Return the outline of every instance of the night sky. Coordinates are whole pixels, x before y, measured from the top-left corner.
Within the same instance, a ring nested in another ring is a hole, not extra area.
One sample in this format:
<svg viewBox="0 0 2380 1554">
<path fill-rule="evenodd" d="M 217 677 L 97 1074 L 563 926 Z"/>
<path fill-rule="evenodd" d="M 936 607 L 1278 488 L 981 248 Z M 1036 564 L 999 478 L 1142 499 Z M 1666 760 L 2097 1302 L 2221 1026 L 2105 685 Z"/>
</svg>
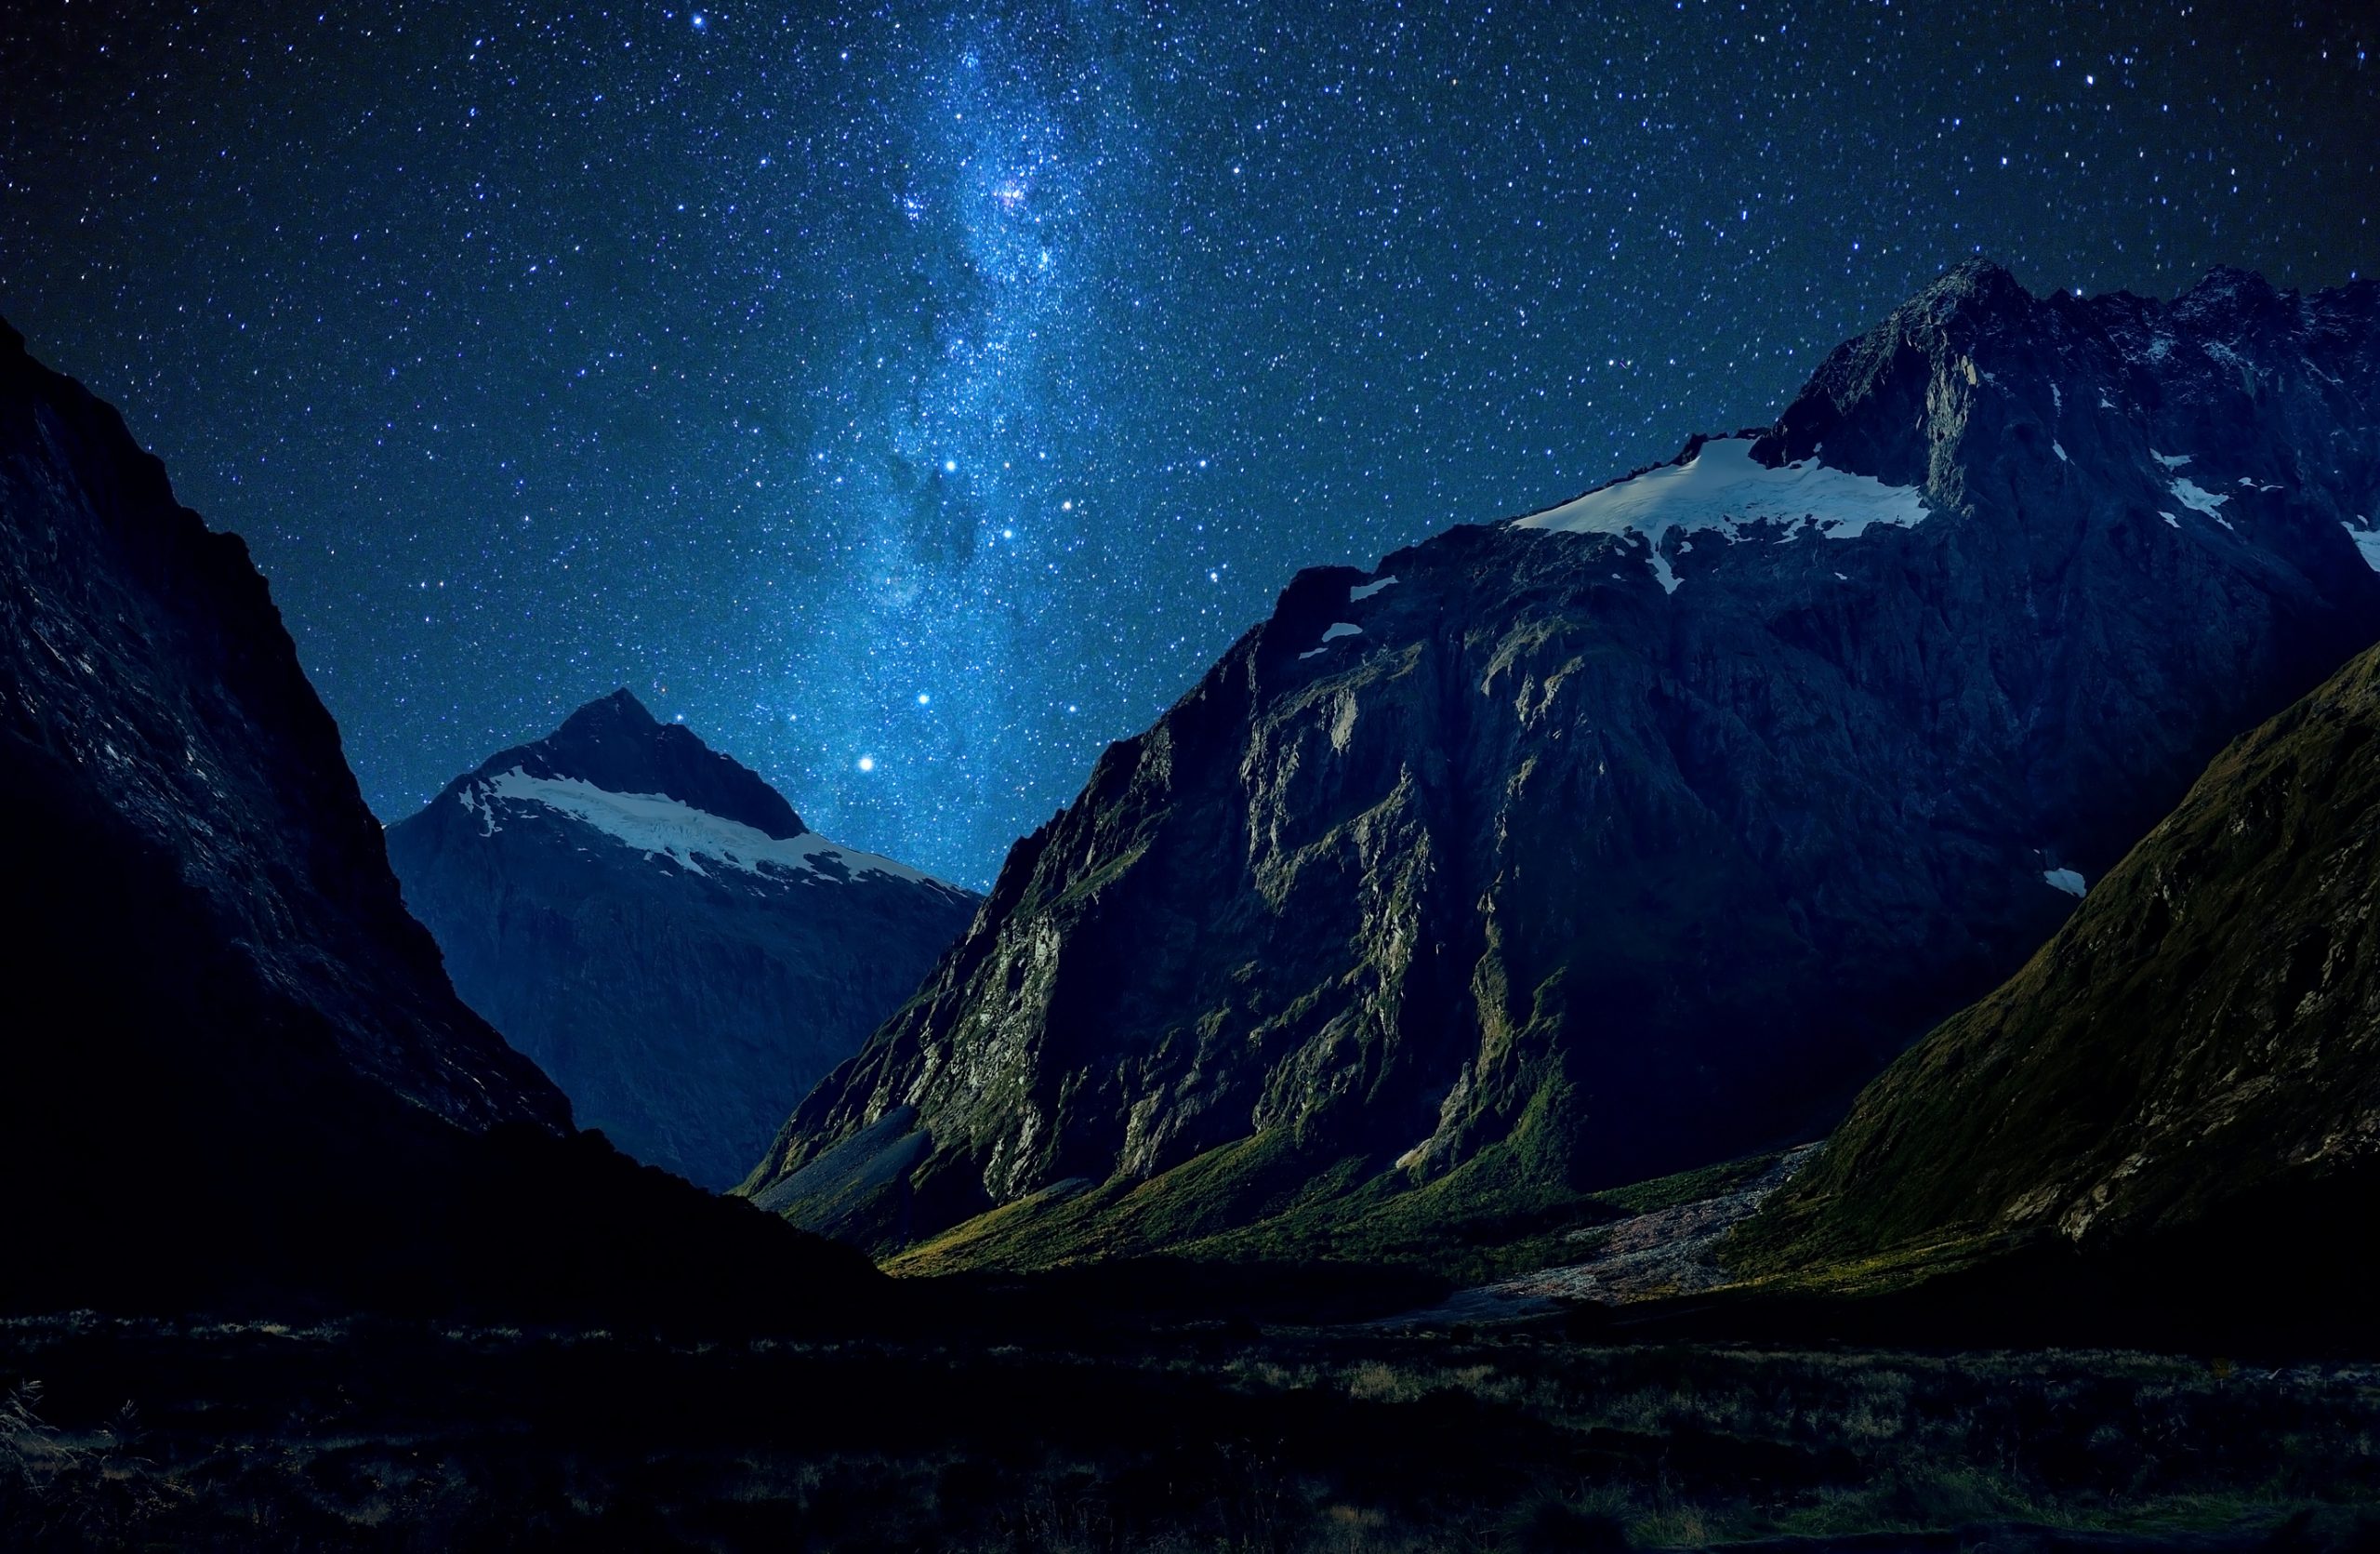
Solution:
<svg viewBox="0 0 2380 1554">
<path fill-rule="evenodd" d="M 1442 527 L 1536 508 L 1674 451 L 1688 432 L 1765 422 L 1825 351 L 1962 256 L 1997 257 L 2031 287 L 2175 293 L 2218 261 L 2310 287 L 2380 267 L 2380 27 L 2360 8 L 2166 5 L 1967 7 L 1858 4 L 1407 5 L 625 6 L 100 7 L 15 0 L 0 37 L 0 308 L 41 356 L 119 404 L 193 507 L 252 543 L 375 808 L 395 819 L 459 772 L 619 684 L 771 777 L 819 830 L 982 886 L 1011 840 L 1072 797 L 1103 743 L 1145 726 L 1308 564 L 1368 562 Z"/>
</svg>

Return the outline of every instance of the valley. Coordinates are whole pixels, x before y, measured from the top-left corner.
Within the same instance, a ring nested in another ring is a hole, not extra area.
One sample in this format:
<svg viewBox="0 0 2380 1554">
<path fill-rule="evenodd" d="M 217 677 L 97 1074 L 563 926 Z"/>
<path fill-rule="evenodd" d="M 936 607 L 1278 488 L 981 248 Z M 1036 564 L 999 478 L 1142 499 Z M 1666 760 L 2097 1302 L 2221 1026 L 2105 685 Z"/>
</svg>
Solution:
<svg viewBox="0 0 2380 1554">
<path fill-rule="evenodd" d="M 185 508 L 115 412 L 0 333 L 0 795 L 20 833 L 4 877 L 0 1127 L 16 1162 L 0 1222 L 0 1545 L 34 1549 L 1767 1550 L 2365 1550 L 2379 1543 L 2380 987 L 2372 938 L 2380 792 L 2380 285 L 2299 295 L 2223 270 L 2175 299 L 2036 297 L 1981 261 L 1961 265 L 1833 352 L 1770 427 L 1690 439 L 1675 458 L 1521 519 L 1460 525 L 1364 568 L 1313 568 L 1153 725 L 1100 755 L 1080 795 L 1016 845 L 984 897 L 818 833 L 767 780 L 620 688 L 479 763 L 396 825 L 377 825 L 247 548 Z"/>
</svg>

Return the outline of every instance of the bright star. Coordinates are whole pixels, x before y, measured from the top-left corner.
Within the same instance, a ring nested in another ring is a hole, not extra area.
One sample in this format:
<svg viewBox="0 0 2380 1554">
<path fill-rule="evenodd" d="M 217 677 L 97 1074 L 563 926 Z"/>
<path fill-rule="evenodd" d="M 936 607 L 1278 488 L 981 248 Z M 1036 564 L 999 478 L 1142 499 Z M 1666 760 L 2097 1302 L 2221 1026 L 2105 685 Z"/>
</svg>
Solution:
<svg viewBox="0 0 2380 1554">
<path fill-rule="evenodd" d="M 945 459 L 944 467 L 946 473 L 955 473 L 957 467 L 956 460 Z"/>
<path fill-rule="evenodd" d="M 919 705 L 922 706 L 930 704 L 931 698 L 929 693 L 919 692 L 916 698 Z"/>
<path fill-rule="evenodd" d="M 876 766 L 872 755 L 862 755 L 857 762 L 858 769 L 863 772 L 872 772 Z"/>
</svg>

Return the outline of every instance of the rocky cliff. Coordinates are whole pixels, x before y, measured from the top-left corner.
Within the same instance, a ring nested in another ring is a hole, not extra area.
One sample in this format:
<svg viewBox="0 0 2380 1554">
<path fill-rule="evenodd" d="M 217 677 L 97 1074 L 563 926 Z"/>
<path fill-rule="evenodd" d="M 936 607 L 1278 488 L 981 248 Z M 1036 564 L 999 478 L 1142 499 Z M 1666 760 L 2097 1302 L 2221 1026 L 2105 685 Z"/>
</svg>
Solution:
<svg viewBox="0 0 2380 1554">
<path fill-rule="evenodd" d="M 0 704 L 12 780 L 50 790 L 131 845 L 163 857 L 239 974 L 333 1042 L 342 1063 L 434 1115 L 474 1127 L 509 1119 L 565 1128 L 567 1105 L 549 1082 L 452 995 L 430 936 L 405 912 L 376 822 L 345 763 L 337 728 L 306 681 L 266 586 L 237 536 L 214 533 L 174 499 L 161 465 L 134 445 L 114 411 L 27 358 L 20 336 L 0 333 L 0 561 L 7 657 L 0 660 Z M 11 870 L 11 883 L 30 910 L 60 883 Z"/>
<path fill-rule="evenodd" d="M 985 910 L 915 1000 L 798 1109 L 748 1188 L 763 1205 L 880 1247 L 919 1243 L 961 1224 L 983 1260 L 1038 1260 L 1168 1244 L 1465 1182 L 1509 1201 L 1642 1177 L 1817 1134 L 1904 1044 L 2019 965 L 2229 737 L 2300 696 L 2380 630 L 2380 286 L 2298 296 L 2222 271 L 2179 299 L 2032 297 L 1993 266 L 1956 270 L 1830 358 L 1770 429 L 1689 442 L 1680 458 L 1519 521 L 1455 529 L 1363 570 L 1312 570 L 1152 729 L 1106 751 L 1077 802 L 1012 851 Z"/>
<path fill-rule="evenodd" d="M 627 1153 L 714 1189 L 733 1188 L 752 1169 L 792 1105 L 901 1004 L 971 919 L 980 897 L 897 863 L 819 838 L 773 788 L 679 724 L 659 723 L 625 689 L 582 708 L 549 737 L 496 754 L 388 832 L 389 852 L 411 908 L 437 938 L 457 991 L 563 1088 L 582 1125 L 602 1130 Z"/>
</svg>

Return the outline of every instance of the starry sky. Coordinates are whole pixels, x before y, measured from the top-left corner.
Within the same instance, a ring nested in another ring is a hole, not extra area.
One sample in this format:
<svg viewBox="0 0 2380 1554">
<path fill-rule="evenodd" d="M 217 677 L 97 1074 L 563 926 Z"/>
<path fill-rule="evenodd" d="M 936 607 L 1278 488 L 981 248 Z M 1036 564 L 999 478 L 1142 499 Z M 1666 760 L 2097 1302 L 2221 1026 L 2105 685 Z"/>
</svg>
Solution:
<svg viewBox="0 0 2380 1554">
<path fill-rule="evenodd" d="M 1012 841 L 1073 796 L 1103 744 L 1145 726 L 1308 564 L 1369 561 L 1449 525 L 1529 511 L 1675 451 L 1687 432 L 1767 421 L 1823 352 L 1963 256 L 1993 256 L 2032 287 L 2174 294 L 2218 261 L 2318 286 L 2380 266 L 2380 11 L 2221 4 L 1021 4 L 139 6 L 25 0 L 0 22 L 0 308 L 41 356 L 120 405 L 193 507 L 252 544 L 375 809 L 396 819 L 459 772 L 619 684 L 770 777 L 818 830 L 981 887 Z"/>
</svg>

